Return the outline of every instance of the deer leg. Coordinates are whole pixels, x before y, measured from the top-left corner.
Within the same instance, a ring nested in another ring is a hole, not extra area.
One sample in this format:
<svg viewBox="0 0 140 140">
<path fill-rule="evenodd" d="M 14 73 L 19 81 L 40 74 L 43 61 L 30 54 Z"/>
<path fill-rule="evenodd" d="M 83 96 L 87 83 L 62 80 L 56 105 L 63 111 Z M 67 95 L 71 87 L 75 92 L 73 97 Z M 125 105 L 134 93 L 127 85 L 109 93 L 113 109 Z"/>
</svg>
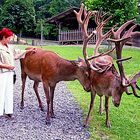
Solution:
<svg viewBox="0 0 140 140">
<path fill-rule="evenodd" d="M 41 110 L 42 112 L 43 110 L 43 108 L 41 100 L 38 92 L 38 88 L 39 82 L 35 81 L 33 87 L 38 100 L 39 106 L 39 107 Z"/>
<path fill-rule="evenodd" d="M 44 90 L 47 103 L 47 113 L 46 120 L 46 124 L 49 125 L 51 124 L 50 119 L 50 114 L 49 116 L 50 109 L 49 111 L 50 105 L 50 101 L 49 90 L 49 86 L 47 82 L 43 82 L 43 86 Z"/>
<path fill-rule="evenodd" d="M 99 111 L 100 115 L 102 115 L 104 110 L 103 107 L 103 97 L 100 97 L 100 104 Z"/>
<path fill-rule="evenodd" d="M 94 102 L 95 97 L 96 93 L 96 92 L 91 89 L 91 98 L 89 110 L 88 114 L 86 118 L 86 120 L 84 126 L 85 127 L 87 127 L 90 121 L 90 117 L 93 110 Z"/>
<path fill-rule="evenodd" d="M 106 97 L 105 95 L 105 104 L 106 118 L 106 125 L 109 129 L 111 126 L 111 124 L 109 118 L 109 97 Z"/>
<path fill-rule="evenodd" d="M 53 119 L 55 117 L 53 108 L 53 104 L 54 94 L 55 86 L 51 87 L 50 88 L 50 115 Z"/>
<path fill-rule="evenodd" d="M 25 84 L 27 76 L 27 74 L 26 73 L 22 73 L 21 75 L 22 83 L 22 87 L 21 100 L 21 104 L 20 108 L 23 109 L 24 107 L 24 96 Z"/>
</svg>

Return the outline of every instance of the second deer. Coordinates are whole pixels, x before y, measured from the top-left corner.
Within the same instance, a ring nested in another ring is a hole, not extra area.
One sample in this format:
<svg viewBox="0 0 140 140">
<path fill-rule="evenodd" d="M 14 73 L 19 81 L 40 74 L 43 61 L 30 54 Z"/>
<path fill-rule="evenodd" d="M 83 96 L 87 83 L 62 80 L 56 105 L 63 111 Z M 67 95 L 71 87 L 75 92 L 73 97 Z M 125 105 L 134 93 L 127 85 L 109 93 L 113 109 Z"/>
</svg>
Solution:
<svg viewBox="0 0 140 140">
<path fill-rule="evenodd" d="M 130 80 L 127 79 L 124 73 L 123 64 L 122 66 L 122 61 L 130 59 L 131 58 L 122 59 L 122 49 L 124 44 L 130 39 L 131 39 L 131 35 L 132 33 L 134 38 L 134 33 L 132 32 L 136 25 L 132 26 L 126 33 L 124 30 L 126 26 L 127 26 L 134 21 L 133 20 L 129 21 L 124 24 L 115 32 L 114 31 L 114 27 L 115 29 L 116 25 L 106 33 L 103 36 L 102 31 L 102 29 L 107 22 L 108 22 L 111 17 L 112 16 L 110 16 L 106 18 L 106 14 L 103 14 L 100 12 L 95 11 L 91 12 L 86 12 L 86 8 L 85 10 L 83 3 L 80 8 L 79 12 L 74 11 L 76 15 L 77 19 L 78 22 L 81 27 L 83 36 L 83 55 L 87 64 L 91 70 L 90 71 L 89 76 L 90 74 L 91 88 L 91 98 L 89 111 L 87 116 L 86 119 L 84 126 L 88 125 L 93 108 L 94 104 L 94 101 L 96 94 L 100 96 L 100 112 L 102 113 L 103 109 L 102 104 L 102 97 L 104 94 L 105 98 L 106 124 L 107 127 L 111 127 L 111 125 L 109 117 L 109 97 L 112 96 L 112 101 L 114 105 L 114 106 L 118 107 L 120 104 L 121 99 L 123 92 L 125 92 L 129 95 L 132 94 L 128 92 L 128 87 L 132 87 L 133 94 L 137 97 L 140 98 L 140 96 L 137 94 L 136 89 L 140 90 L 140 89 L 137 84 L 137 80 L 140 76 L 140 72 L 139 72 Z M 109 40 L 115 43 L 115 47 L 110 51 L 106 53 L 100 54 L 98 52 L 99 45 L 100 45 L 102 41 L 110 37 L 112 34 L 115 38 Z M 95 34 L 97 39 L 95 46 L 93 57 L 89 58 L 86 50 L 87 48 L 88 42 L 91 38 Z M 91 16 L 95 16 L 95 21 L 97 25 L 96 29 L 90 34 L 88 34 L 87 29 L 89 20 Z M 113 60 L 111 56 L 107 55 L 110 52 L 115 48 L 116 49 L 117 61 L 118 66 L 119 70 L 119 74 L 117 71 L 113 63 Z M 84 12 L 84 18 L 82 21 L 82 15 Z M 124 32 L 124 33 L 122 36 L 123 31 Z"/>
</svg>

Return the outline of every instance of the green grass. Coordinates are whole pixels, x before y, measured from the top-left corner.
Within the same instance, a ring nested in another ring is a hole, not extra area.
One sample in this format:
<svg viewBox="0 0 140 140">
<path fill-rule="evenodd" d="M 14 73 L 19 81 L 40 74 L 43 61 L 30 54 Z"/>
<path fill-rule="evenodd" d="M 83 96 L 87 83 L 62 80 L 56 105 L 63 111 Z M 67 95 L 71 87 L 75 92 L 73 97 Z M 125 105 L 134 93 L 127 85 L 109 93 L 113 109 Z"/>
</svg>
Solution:
<svg viewBox="0 0 140 140">
<path fill-rule="evenodd" d="M 110 129 L 106 128 L 105 123 L 105 112 L 101 117 L 98 112 L 99 108 L 99 98 L 100 97 L 96 96 L 94 108 L 91 121 L 89 128 L 87 128 L 90 132 L 91 136 L 91 140 L 95 139 L 120 140 L 140 140 L 140 99 L 137 98 L 132 95 L 129 96 L 124 93 L 122 97 L 121 104 L 119 108 L 114 107 L 110 97 L 110 118 L 112 126 Z M 85 92 L 82 87 L 77 80 L 72 82 L 67 82 L 67 85 L 69 89 L 80 106 L 83 111 L 83 117 L 85 118 L 87 114 L 89 106 L 90 100 L 90 93 Z M 122 62 L 124 63 L 125 71 L 128 76 L 129 77 L 133 75 L 138 71 L 140 70 L 140 49 L 137 49 L 125 48 L 123 52 L 123 54 L 124 58 L 132 56 L 132 59 L 126 62 Z M 82 57 L 82 48 L 74 46 L 65 47 L 63 46 L 46 46 L 42 48 L 44 48 L 48 50 L 51 50 L 58 53 L 61 56 L 67 59 L 72 59 L 70 60 L 77 59 L 79 55 L 79 57 Z M 88 51 L 91 55 L 93 50 L 93 49 L 89 47 Z M 139 86 L 140 84 L 140 79 L 139 81 Z M 140 91 L 139 94 L 140 96 Z"/>
</svg>

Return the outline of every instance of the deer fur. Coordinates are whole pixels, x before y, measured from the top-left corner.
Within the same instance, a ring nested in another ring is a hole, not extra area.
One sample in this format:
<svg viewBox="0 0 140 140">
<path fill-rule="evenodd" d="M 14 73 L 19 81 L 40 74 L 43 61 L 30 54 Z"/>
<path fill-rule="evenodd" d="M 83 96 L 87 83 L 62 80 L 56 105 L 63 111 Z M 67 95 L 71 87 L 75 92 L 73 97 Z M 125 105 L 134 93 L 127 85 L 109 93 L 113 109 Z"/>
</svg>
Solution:
<svg viewBox="0 0 140 140">
<path fill-rule="evenodd" d="M 57 55 L 56 53 L 38 48 L 35 54 L 27 54 L 24 58 L 20 60 L 21 62 L 21 67 L 22 87 L 22 93 L 21 108 L 23 108 L 24 104 L 24 92 L 26 79 L 27 75 L 32 81 L 33 79 L 34 83 L 33 87 L 37 97 L 39 103 L 39 107 L 43 110 L 43 108 L 41 100 L 39 96 L 38 89 L 39 82 L 42 82 L 43 84 L 45 94 L 47 103 L 47 112 L 46 123 L 49 124 L 50 124 L 50 117 L 54 117 L 53 105 L 54 91 L 57 83 L 61 81 L 69 81 L 78 80 L 86 91 L 90 91 L 90 83 L 87 66 L 84 60 L 80 59 L 71 61 L 69 60 L 67 60 Z"/>
</svg>

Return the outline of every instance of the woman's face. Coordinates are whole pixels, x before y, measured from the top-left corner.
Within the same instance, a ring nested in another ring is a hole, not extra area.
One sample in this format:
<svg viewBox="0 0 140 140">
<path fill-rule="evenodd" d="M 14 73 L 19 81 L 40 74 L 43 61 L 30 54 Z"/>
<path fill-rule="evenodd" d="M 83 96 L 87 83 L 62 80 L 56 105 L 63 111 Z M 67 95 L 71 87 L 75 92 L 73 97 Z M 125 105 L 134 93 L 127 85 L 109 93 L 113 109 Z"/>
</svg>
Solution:
<svg viewBox="0 0 140 140">
<path fill-rule="evenodd" d="M 13 36 L 12 36 L 5 38 L 4 36 L 3 39 L 3 44 L 7 45 L 11 40 L 12 40 Z"/>
</svg>

